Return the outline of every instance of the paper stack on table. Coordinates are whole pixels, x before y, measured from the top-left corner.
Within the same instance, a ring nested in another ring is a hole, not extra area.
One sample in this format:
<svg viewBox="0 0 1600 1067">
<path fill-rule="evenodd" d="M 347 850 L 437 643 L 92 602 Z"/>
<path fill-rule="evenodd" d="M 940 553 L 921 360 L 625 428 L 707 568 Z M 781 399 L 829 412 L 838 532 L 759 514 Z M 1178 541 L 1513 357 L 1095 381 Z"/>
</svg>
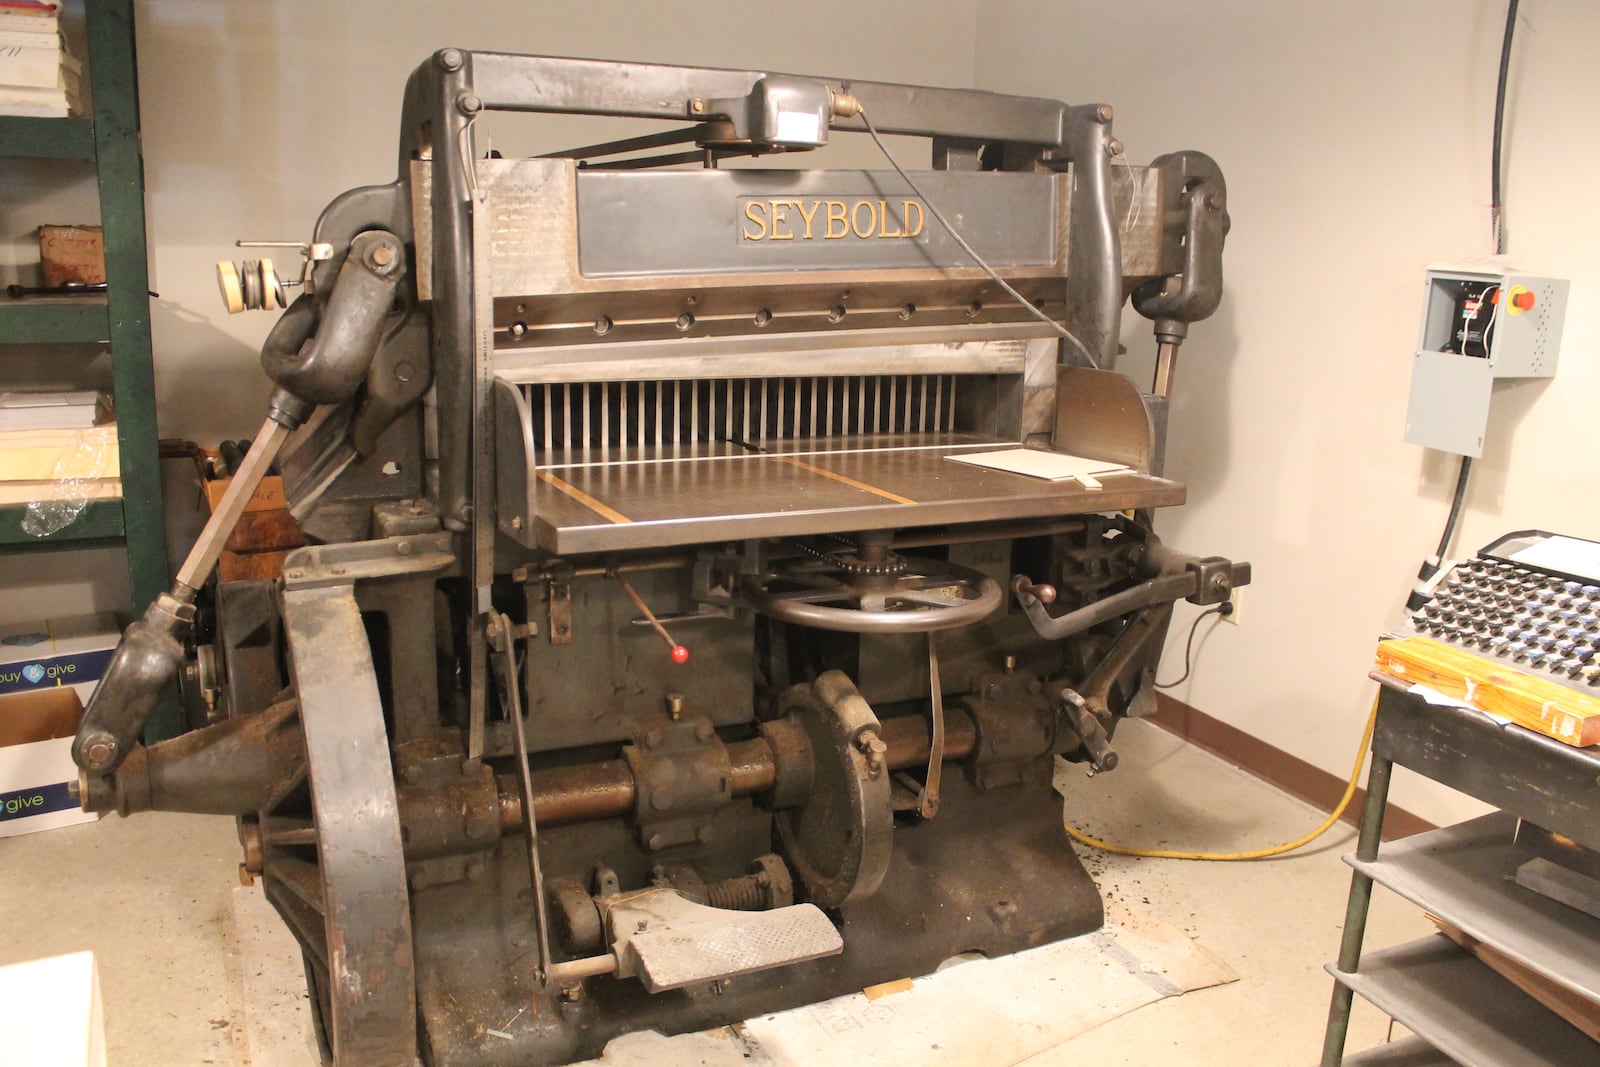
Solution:
<svg viewBox="0 0 1600 1067">
<path fill-rule="evenodd" d="M 53 118 L 63 118 L 79 109 L 81 66 L 63 47 L 59 24 L 59 4 L 42 0 L 0 0 L 0 114 Z"/>
<path fill-rule="evenodd" d="M 1076 480 L 1087 489 L 1098 489 L 1102 487 L 1099 478 L 1104 476 L 1132 472 L 1132 468 L 1122 464 L 1037 449 L 1019 448 L 991 452 L 952 454 L 945 457 L 956 462 L 1053 481 Z"/>
<path fill-rule="evenodd" d="M 0 393 L 0 506 L 52 500 L 92 500 L 121 497 L 119 439 L 107 396 L 95 391 L 70 392 Z"/>
</svg>

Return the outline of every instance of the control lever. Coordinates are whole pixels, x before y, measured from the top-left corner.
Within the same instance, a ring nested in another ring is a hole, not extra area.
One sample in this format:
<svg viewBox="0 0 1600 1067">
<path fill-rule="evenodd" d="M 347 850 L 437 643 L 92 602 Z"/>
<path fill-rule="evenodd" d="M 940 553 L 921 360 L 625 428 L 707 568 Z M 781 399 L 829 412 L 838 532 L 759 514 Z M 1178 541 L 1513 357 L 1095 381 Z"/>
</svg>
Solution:
<svg viewBox="0 0 1600 1067">
<path fill-rule="evenodd" d="M 941 774 L 944 757 L 945 741 L 945 720 L 935 631 L 928 631 L 927 636 L 931 699 L 930 751 L 925 780 L 918 802 L 918 814 L 924 819 L 931 819 L 938 813 L 940 801 Z"/>
<path fill-rule="evenodd" d="M 623 591 L 641 612 L 648 623 L 669 647 L 671 660 L 677 664 L 685 664 L 691 655 L 689 649 L 675 641 L 631 584 L 619 574 L 613 574 Z"/>
<path fill-rule="evenodd" d="M 1070 687 L 1062 686 L 1054 696 L 1055 707 L 1066 723 L 1081 739 L 1091 767 L 1094 772 L 1107 772 L 1115 769 L 1119 761 L 1118 753 L 1111 747 L 1109 738 L 1099 719 L 1088 707 L 1084 698 Z"/>
<path fill-rule="evenodd" d="M 512 722 L 518 751 L 516 769 L 522 807 L 524 837 L 529 856 L 530 885 L 534 898 L 540 981 L 548 981 L 552 970 L 548 913 L 540 859 L 535 799 L 532 786 L 515 643 L 519 635 L 508 617 L 492 609 L 488 613 L 487 641 L 493 652 L 492 659 L 504 702 L 505 713 Z"/>
<path fill-rule="evenodd" d="M 1181 599 L 1202 606 L 1224 602 L 1230 598 L 1232 589 L 1251 583 L 1251 564 L 1235 563 L 1221 557 L 1199 558 L 1152 545 L 1146 555 L 1158 564 L 1160 572 L 1153 578 L 1054 618 L 1044 608 L 1056 599 L 1055 587 L 1034 583 L 1025 575 L 1016 575 L 1010 587 L 1036 633 L 1045 640 L 1062 640 L 1103 623 L 1151 606 L 1165 604 Z"/>
<path fill-rule="evenodd" d="M 194 619 L 194 602 L 255 491 L 275 461 L 290 432 L 299 427 L 317 405 L 341 403 L 357 391 L 378 348 L 386 318 L 405 269 L 405 248 L 395 235 L 376 229 L 356 236 L 324 308 L 318 309 L 305 294 L 275 324 L 263 347 L 262 365 L 278 386 L 270 399 L 268 416 L 180 569 L 170 592 L 158 596 L 141 618 L 129 626 L 89 703 L 72 748 L 73 759 L 86 773 L 109 774 L 128 756 L 164 691 L 174 678 L 183 652 L 182 641 Z"/>
</svg>

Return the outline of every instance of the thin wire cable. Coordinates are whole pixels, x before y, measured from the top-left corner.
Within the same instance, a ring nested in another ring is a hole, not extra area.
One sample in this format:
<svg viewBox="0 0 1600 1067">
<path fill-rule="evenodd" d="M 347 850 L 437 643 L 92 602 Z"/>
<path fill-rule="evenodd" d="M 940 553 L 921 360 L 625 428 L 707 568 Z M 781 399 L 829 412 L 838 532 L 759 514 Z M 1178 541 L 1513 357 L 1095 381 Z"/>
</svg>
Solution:
<svg viewBox="0 0 1600 1067">
<path fill-rule="evenodd" d="M 1074 345 L 1093 369 L 1099 369 L 1099 363 L 1083 343 L 1060 323 L 1048 316 L 1002 278 L 962 236 L 927 195 L 921 190 L 888 149 L 865 110 L 858 112 L 870 135 L 886 159 L 911 190 L 926 206 L 928 210 L 952 238 L 989 277 L 1020 306 Z"/>
<path fill-rule="evenodd" d="M 1472 463 L 1472 457 L 1463 455 L 1462 457 L 1451 509 L 1434 558 L 1442 561 L 1448 557 L 1449 548 L 1455 534 L 1464 500 Z"/>
<path fill-rule="evenodd" d="M 1498 76 L 1494 119 L 1491 167 L 1491 226 L 1496 254 L 1504 254 L 1506 250 L 1501 189 L 1501 174 L 1503 147 L 1504 113 L 1507 91 L 1510 60 L 1519 0 L 1509 0 L 1503 37 Z"/>
<path fill-rule="evenodd" d="M 1502 196 L 1502 165 L 1504 134 L 1504 117 L 1510 64 L 1519 0 L 1508 0 L 1499 64 L 1492 134 L 1491 176 L 1491 236 L 1496 254 L 1504 255 L 1507 245 L 1504 226 Z M 1445 559 L 1456 532 L 1472 465 L 1471 456 L 1462 456 L 1451 510 L 1440 539 L 1436 560 Z M 1426 560 L 1418 579 L 1424 581 L 1437 570 Z M 1488 329 L 1493 319 L 1484 329 L 1484 343 L 1487 351 Z"/>
<path fill-rule="evenodd" d="M 1183 674 L 1174 681 L 1166 683 L 1155 682 L 1155 689 L 1167 689 L 1174 688 L 1188 679 L 1192 671 L 1191 660 L 1193 644 L 1199 624 L 1208 616 L 1227 614 L 1224 610 L 1225 607 L 1231 608 L 1231 604 L 1220 604 L 1197 615 L 1191 625 L 1185 645 L 1184 664 Z"/>
<path fill-rule="evenodd" d="M 1319 838 L 1337 823 L 1348 807 L 1355 793 L 1374 731 L 1378 702 L 1375 696 L 1363 733 L 1355 764 L 1343 795 L 1337 805 L 1322 824 L 1307 834 L 1293 841 L 1268 848 L 1241 852 L 1188 852 L 1175 850 L 1139 848 L 1106 842 L 1085 833 L 1068 824 L 1063 827 L 1072 838 L 1086 845 L 1106 852 L 1137 857 L 1221 862 L 1257 860 L 1283 854 L 1300 848 Z"/>
</svg>

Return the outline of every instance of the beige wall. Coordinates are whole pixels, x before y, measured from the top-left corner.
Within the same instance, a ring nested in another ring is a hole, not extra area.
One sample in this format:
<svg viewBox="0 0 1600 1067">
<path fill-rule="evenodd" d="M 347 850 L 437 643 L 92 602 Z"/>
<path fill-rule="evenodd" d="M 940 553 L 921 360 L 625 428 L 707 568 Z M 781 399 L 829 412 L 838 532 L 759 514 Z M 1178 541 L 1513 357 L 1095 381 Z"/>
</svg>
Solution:
<svg viewBox="0 0 1600 1067">
<path fill-rule="evenodd" d="M 1168 540 L 1192 550 L 1249 559 L 1256 567 L 1239 628 L 1222 625 L 1203 640 L 1193 679 L 1173 695 L 1332 772 L 1345 776 L 1375 687 L 1365 678 L 1377 633 L 1394 620 L 1421 558 L 1433 550 L 1446 515 L 1455 461 L 1401 441 L 1425 264 L 1490 252 L 1488 167 L 1496 70 L 1505 6 L 1500 0 L 1193 3 L 1177 0 L 1100 3 L 985 0 L 980 9 L 977 84 L 986 88 L 1114 103 L 1117 130 L 1135 161 L 1186 146 L 1212 153 L 1228 176 L 1233 225 L 1226 256 L 1227 294 L 1216 318 L 1198 328 L 1180 358 L 1168 472 L 1189 483 L 1191 504 L 1162 525 Z M 1593 356 L 1600 341 L 1600 266 L 1586 209 L 1600 155 L 1592 102 L 1600 96 L 1600 7 L 1589 0 L 1528 0 L 1522 4 L 1507 125 L 1508 162 L 1504 182 L 1510 252 L 1528 269 L 1572 279 L 1559 376 L 1552 382 L 1502 384 L 1495 395 L 1485 457 L 1476 467 L 1457 548 L 1472 552 L 1507 530 L 1538 527 L 1600 539 L 1599 463 L 1590 438 L 1600 374 Z M 1476 810 L 1455 795 L 1403 775 L 1396 800 L 1439 822 Z M 1130 315 L 1128 368 L 1149 366 L 1149 325 Z M 1175 627 L 1165 674 L 1177 676 L 1184 628 Z"/>
</svg>

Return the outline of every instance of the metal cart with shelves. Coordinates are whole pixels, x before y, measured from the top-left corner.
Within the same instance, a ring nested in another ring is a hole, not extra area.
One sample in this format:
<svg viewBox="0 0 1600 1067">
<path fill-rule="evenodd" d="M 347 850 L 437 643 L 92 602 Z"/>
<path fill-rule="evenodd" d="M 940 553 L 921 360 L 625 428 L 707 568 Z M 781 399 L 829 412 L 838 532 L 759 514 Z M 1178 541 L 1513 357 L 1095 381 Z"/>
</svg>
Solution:
<svg viewBox="0 0 1600 1067">
<path fill-rule="evenodd" d="M 1356 853 L 1345 858 L 1353 873 L 1339 960 L 1328 968 L 1335 982 L 1321 1065 L 1506 1067 L 1592 1065 L 1600 1061 L 1600 1045 L 1441 934 L 1363 954 L 1363 936 L 1373 885 L 1382 885 L 1566 994 L 1600 1003 L 1600 921 L 1521 887 L 1512 880 L 1518 866 L 1533 856 L 1512 843 L 1517 820 L 1523 818 L 1592 849 L 1600 848 L 1600 756 L 1473 711 L 1428 703 L 1391 677 L 1375 676 L 1382 686 L 1372 744 L 1372 765 Z M 1379 846 L 1392 769 L 1396 763 L 1500 809 L 1484 817 Z M 1344 1048 L 1354 996 L 1369 1000 L 1416 1036 L 1345 1057 Z"/>
</svg>

